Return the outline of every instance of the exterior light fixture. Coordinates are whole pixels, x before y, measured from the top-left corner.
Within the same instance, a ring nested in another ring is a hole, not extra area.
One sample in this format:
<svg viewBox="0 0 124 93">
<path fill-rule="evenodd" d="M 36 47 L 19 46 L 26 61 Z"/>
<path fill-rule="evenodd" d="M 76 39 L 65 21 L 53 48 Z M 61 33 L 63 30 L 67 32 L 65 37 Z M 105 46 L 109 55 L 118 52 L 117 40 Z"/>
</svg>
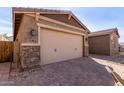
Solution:
<svg viewBox="0 0 124 93">
<path fill-rule="evenodd" d="M 36 36 L 37 35 L 37 31 L 35 29 L 31 29 L 31 34 L 32 36 Z"/>
</svg>

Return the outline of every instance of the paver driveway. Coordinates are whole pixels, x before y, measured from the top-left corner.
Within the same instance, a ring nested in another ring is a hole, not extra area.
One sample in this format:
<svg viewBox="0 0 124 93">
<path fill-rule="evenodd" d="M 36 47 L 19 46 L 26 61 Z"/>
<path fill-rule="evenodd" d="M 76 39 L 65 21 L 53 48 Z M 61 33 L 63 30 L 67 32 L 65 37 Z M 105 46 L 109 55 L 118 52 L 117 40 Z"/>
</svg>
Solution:
<svg viewBox="0 0 124 93">
<path fill-rule="evenodd" d="M 21 73 L 15 74 L 15 76 L 11 77 L 10 81 L 11 80 L 15 82 L 14 86 L 15 85 L 45 85 L 43 86 L 52 85 L 50 86 L 54 85 L 65 86 L 67 85 L 72 86 L 77 86 L 98 85 L 114 85 L 114 83 L 112 77 L 105 68 L 105 66 L 97 63 L 95 62 L 89 57 L 90 58 L 82 58 L 74 59 L 66 61 L 55 63 L 47 65 L 46 65 L 39 67 L 26 70 L 25 71 Z"/>
</svg>

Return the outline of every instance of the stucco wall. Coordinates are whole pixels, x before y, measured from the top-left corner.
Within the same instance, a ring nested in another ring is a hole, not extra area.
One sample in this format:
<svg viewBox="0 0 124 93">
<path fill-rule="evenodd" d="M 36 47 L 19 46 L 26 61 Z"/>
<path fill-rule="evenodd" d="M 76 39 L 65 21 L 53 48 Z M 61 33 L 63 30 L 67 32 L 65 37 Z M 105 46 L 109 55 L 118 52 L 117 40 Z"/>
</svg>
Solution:
<svg viewBox="0 0 124 93">
<path fill-rule="evenodd" d="M 24 35 L 24 19 L 23 17 L 21 21 L 22 23 L 20 25 L 19 31 L 17 32 L 19 32 L 15 41 L 14 42 L 14 57 L 13 55 L 14 59 L 13 57 L 14 61 L 14 62 L 18 63 L 20 59 L 19 60 L 20 54 L 20 45 L 23 40 L 23 35 L 24 37 L 23 33 Z"/>
<path fill-rule="evenodd" d="M 30 59 L 25 57 L 27 57 L 27 55 L 22 55 L 26 53 L 24 52 L 30 52 L 28 53 L 30 57 L 31 56 L 30 58 L 32 58 L 32 55 L 37 54 L 33 51 L 30 51 L 29 48 L 31 47 L 29 47 L 25 49 L 24 45 L 23 47 L 22 44 L 23 43 L 34 43 L 34 44 L 38 43 L 38 28 L 35 21 L 35 18 L 25 15 L 24 15 L 21 21 L 20 27 L 18 33 L 17 37 L 14 43 L 14 62 L 17 62 L 20 67 L 19 60 L 23 65 L 21 66 L 26 67 L 26 65 L 29 61 L 25 59 Z M 35 30 L 37 34 L 34 36 L 31 35 L 31 31 L 33 28 L 34 32 Z M 36 55 L 35 57 L 34 55 L 33 59 L 36 59 L 36 60 L 38 63 L 37 58 Z M 32 49 L 36 48 L 36 46 L 32 46 L 31 50 Z M 36 63 L 34 62 L 36 61 L 31 61 L 30 65 L 32 65 L 33 62 Z M 41 49 L 37 50 L 40 51 L 40 50 Z M 40 59 L 39 60 L 40 62 Z"/>
<path fill-rule="evenodd" d="M 108 35 L 104 35 L 102 36 L 97 36 L 89 37 L 89 52 L 92 54 L 99 54 L 110 55 L 110 36 Z"/>
<path fill-rule="evenodd" d="M 24 32 L 25 30 L 23 38 L 23 43 L 38 43 L 38 27 L 37 27 L 35 18 L 25 15 L 24 16 L 24 25 L 25 27 Z M 36 34 L 37 35 L 32 36 L 34 35 L 31 35 L 31 30 L 34 30 Z"/>
<path fill-rule="evenodd" d="M 38 28 L 36 24 L 35 18 L 25 15 L 24 15 L 21 21 L 21 22 L 18 33 L 16 40 L 17 40 L 22 43 L 38 43 Z M 31 33 L 31 30 L 37 31 L 35 33 L 37 34 L 33 36 Z"/>
</svg>

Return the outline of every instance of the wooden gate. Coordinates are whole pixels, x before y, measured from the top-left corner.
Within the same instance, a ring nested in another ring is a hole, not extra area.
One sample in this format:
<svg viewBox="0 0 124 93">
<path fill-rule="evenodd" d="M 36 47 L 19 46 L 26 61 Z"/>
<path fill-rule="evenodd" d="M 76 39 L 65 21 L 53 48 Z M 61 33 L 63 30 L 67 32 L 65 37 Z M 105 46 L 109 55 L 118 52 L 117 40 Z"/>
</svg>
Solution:
<svg viewBox="0 0 124 93">
<path fill-rule="evenodd" d="M 9 62 L 13 61 L 13 42 L 5 41 L 0 41 L 0 62 Z"/>
</svg>

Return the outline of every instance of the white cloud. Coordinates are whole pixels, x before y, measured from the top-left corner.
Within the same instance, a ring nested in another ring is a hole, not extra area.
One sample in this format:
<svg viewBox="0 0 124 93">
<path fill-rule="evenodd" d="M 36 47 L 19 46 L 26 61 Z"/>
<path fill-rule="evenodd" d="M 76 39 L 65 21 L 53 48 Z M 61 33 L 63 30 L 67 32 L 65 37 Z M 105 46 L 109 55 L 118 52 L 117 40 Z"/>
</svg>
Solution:
<svg viewBox="0 0 124 93">
<path fill-rule="evenodd" d="M 0 24 L 7 25 L 11 25 L 12 23 L 11 22 L 4 19 L 0 19 Z"/>
<path fill-rule="evenodd" d="M 11 22 L 4 19 L 0 19 L 0 34 L 8 33 L 6 34 L 11 35 L 12 35 L 12 23 Z"/>
<path fill-rule="evenodd" d="M 0 25 L 0 34 L 8 33 L 6 34 L 11 35 L 12 35 L 12 27 L 1 27 Z"/>
</svg>

